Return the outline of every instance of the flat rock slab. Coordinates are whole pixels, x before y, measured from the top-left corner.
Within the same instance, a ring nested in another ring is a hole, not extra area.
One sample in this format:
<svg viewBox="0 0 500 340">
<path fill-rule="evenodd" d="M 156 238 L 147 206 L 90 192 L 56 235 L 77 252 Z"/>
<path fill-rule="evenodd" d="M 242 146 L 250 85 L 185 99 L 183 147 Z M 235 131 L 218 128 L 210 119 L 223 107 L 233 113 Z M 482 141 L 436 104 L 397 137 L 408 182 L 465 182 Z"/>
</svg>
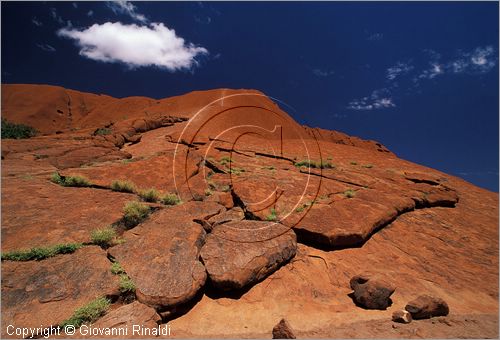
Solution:
<svg viewBox="0 0 500 340">
<path fill-rule="evenodd" d="M 81 307 L 98 297 L 119 294 L 118 289 L 119 283 L 118 277 L 110 272 L 111 263 L 106 256 L 106 252 L 95 246 L 88 246 L 78 250 L 72 254 L 60 255 L 40 261 L 19 262 L 7 261 L 2 261 L 2 339 L 6 333 L 6 327 L 10 324 L 19 327 L 35 327 L 57 325 L 70 318 L 76 309 Z"/>
<path fill-rule="evenodd" d="M 30 180 L 12 179 L 3 182 L 2 193 L 2 251 L 52 245 L 62 243 L 89 242 L 91 230 L 109 225 L 119 220 L 123 214 L 122 210 L 126 202 L 132 200 L 133 196 L 127 194 L 88 188 L 63 187 L 40 178 L 35 178 Z"/>
<path fill-rule="evenodd" d="M 122 306 L 109 312 L 92 324 L 92 328 L 97 329 L 98 334 L 89 333 L 87 334 L 81 334 L 82 331 L 91 331 L 85 328 L 75 334 L 79 338 L 143 338 L 145 337 L 140 335 L 138 327 L 152 329 L 158 326 L 161 320 L 160 316 L 156 313 L 155 309 L 147 306 L 139 302 L 135 301 L 135 302 Z M 102 330 L 102 334 L 98 332 Z"/>
<path fill-rule="evenodd" d="M 291 230 L 269 239 L 259 240 L 258 234 L 261 232 L 265 233 L 276 224 L 271 222 L 251 221 L 239 221 L 220 225 L 215 228 L 213 233 L 209 234 L 201 252 L 201 256 L 211 281 L 215 287 L 224 290 L 239 289 L 257 282 L 263 279 L 275 271 L 295 255 L 297 246 L 295 233 Z M 221 237 L 225 235 L 222 230 L 237 227 L 253 230 L 255 236 L 254 240 L 238 241 Z"/>
<path fill-rule="evenodd" d="M 294 228 L 299 238 L 308 243 L 324 245 L 334 247 L 343 247 L 360 245 L 365 241 L 374 230 L 390 222 L 396 218 L 398 213 L 395 208 L 390 207 L 377 203 L 354 198 L 348 199 L 347 198 L 327 206 L 310 210 L 309 212 Z"/>
<path fill-rule="evenodd" d="M 136 294 L 139 301 L 153 307 L 167 307 L 186 302 L 195 296 L 196 292 L 204 285 L 206 278 L 205 268 L 198 258 L 206 233 L 200 225 L 192 221 L 195 216 L 203 217 L 202 209 L 197 202 L 190 203 L 193 208 L 178 206 L 161 210 L 156 213 L 145 222 L 124 234 L 126 242 L 117 246 L 110 248 L 108 252 L 121 264 L 136 286 Z M 198 215 L 186 214 L 199 209 Z"/>
</svg>

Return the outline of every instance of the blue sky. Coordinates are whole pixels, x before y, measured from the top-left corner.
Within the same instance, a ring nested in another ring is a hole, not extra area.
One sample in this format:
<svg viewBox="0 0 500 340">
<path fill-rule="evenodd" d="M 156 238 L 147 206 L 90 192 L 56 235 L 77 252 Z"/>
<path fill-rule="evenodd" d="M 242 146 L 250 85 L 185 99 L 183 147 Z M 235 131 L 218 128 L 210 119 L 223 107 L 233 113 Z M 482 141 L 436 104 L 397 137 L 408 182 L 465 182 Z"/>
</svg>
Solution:
<svg viewBox="0 0 500 340">
<path fill-rule="evenodd" d="M 288 104 L 284 109 L 302 124 L 338 130 L 367 139 L 379 140 L 400 157 L 453 174 L 493 191 L 498 191 L 499 72 L 498 67 L 498 2 L 200 2 L 2 2 L 2 83 L 42 83 L 119 97 L 139 95 L 161 98 L 197 90 L 225 87 L 234 88 L 255 88 Z"/>
</svg>

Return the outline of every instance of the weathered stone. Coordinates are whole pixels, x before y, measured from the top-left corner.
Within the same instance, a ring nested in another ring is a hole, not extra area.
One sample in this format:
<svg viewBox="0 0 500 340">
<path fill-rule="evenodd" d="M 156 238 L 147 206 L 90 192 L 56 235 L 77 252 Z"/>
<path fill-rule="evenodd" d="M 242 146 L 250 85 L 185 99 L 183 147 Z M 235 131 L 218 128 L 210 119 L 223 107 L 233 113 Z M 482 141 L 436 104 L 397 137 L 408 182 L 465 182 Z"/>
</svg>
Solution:
<svg viewBox="0 0 500 340">
<path fill-rule="evenodd" d="M 283 319 L 281 319 L 279 323 L 274 327 L 272 331 L 273 339 L 296 339 L 296 337 L 293 330 L 287 320 Z"/>
<path fill-rule="evenodd" d="M 258 233 L 264 233 L 273 226 L 273 222 L 247 221 L 231 222 L 217 226 L 212 233 L 208 235 L 206 242 L 201 251 L 201 256 L 213 285 L 222 290 L 239 289 L 259 281 L 276 270 L 295 255 L 297 246 L 295 234 L 290 229 L 282 234 L 269 239 L 259 240 Z M 223 229 L 242 228 L 253 233 L 256 237 L 252 240 L 240 241 L 224 238 Z"/>
<path fill-rule="evenodd" d="M 391 304 L 390 297 L 395 290 L 395 287 L 390 283 L 385 280 L 369 274 L 355 275 L 350 281 L 350 285 L 354 292 L 354 299 L 356 303 L 365 308 L 370 309 L 379 309 L 384 310 Z"/>
<path fill-rule="evenodd" d="M 193 215 L 180 213 L 184 210 L 180 206 L 169 209 L 165 209 L 156 213 L 147 221 L 124 234 L 126 242 L 109 249 L 109 254 L 119 262 L 136 285 L 136 294 L 139 301 L 154 307 L 171 306 L 189 301 L 203 285 L 206 279 L 205 269 L 199 259 L 199 252 L 205 237 L 205 232 L 201 226 L 193 221 Z M 191 202 L 196 206 L 200 202 Z"/>
<path fill-rule="evenodd" d="M 98 297 L 114 295 L 118 295 L 119 278 L 110 272 L 111 264 L 103 250 L 95 246 L 87 246 L 71 254 L 60 255 L 40 261 L 19 262 L 7 261 L 2 261 L 2 339 L 5 334 L 7 325 L 11 324 L 17 327 L 44 327 L 61 324 L 65 320 L 70 318 L 76 309 L 85 305 Z"/>
<path fill-rule="evenodd" d="M 441 298 L 428 295 L 422 295 L 415 299 L 411 301 L 406 305 L 405 309 L 412 314 L 413 319 L 425 319 L 437 316 L 445 316 L 449 314 L 449 308 L 447 303 Z"/>
<path fill-rule="evenodd" d="M 399 310 L 392 313 L 392 321 L 400 323 L 409 323 L 412 321 L 412 317 L 410 313 L 408 311 L 404 310 Z"/>
</svg>

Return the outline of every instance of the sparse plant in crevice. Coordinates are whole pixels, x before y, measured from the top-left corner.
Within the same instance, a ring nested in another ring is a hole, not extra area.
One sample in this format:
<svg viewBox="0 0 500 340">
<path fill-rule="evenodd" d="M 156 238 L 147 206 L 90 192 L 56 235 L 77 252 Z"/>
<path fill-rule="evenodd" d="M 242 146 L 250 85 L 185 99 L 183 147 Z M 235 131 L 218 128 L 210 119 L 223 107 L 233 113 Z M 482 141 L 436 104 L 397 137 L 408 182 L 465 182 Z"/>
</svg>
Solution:
<svg viewBox="0 0 500 340">
<path fill-rule="evenodd" d="M 130 228 L 134 227 L 140 223 L 148 217 L 152 209 L 148 205 L 135 201 L 131 201 L 126 204 L 123 210 L 124 211 L 124 215 L 122 219 L 125 225 L 125 227 Z"/>
<path fill-rule="evenodd" d="M 263 169 L 273 171 L 271 170 L 275 170 L 275 167 L 273 166 L 265 166 L 261 168 Z"/>
<path fill-rule="evenodd" d="M 303 204 L 299 207 L 294 210 L 299 213 L 303 211 L 307 208 L 314 204 L 314 201 L 310 201 L 308 202 L 307 202 Z"/>
<path fill-rule="evenodd" d="M 110 270 L 112 274 L 117 275 L 126 273 L 125 272 L 125 271 L 122 267 L 119 262 L 113 262 Z"/>
<path fill-rule="evenodd" d="M 239 175 L 243 172 L 245 172 L 245 170 L 241 168 L 235 167 L 233 167 L 229 169 L 229 172 L 232 174 Z"/>
<path fill-rule="evenodd" d="M 82 324 L 95 322 L 95 321 L 106 313 L 109 308 L 111 304 L 110 300 L 104 297 L 100 297 L 90 302 L 84 306 L 77 309 L 73 314 L 70 319 L 64 321 L 60 326 L 63 328 L 68 325 L 72 325 L 77 328 L 81 326 Z"/>
<path fill-rule="evenodd" d="M 113 240 L 116 238 L 117 234 L 114 228 L 110 226 L 108 227 L 103 228 L 99 229 L 96 229 L 91 232 L 91 240 L 93 244 L 98 245 L 102 247 L 108 247 L 112 245 L 113 244 Z"/>
<path fill-rule="evenodd" d="M 149 189 L 140 191 L 139 194 L 139 195 L 144 201 L 149 202 L 157 202 L 161 199 L 160 194 L 156 189 L 152 188 Z"/>
<path fill-rule="evenodd" d="M 271 208 L 270 210 L 270 214 L 266 216 L 266 221 L 276 221 L 277 219 L 277 213 L 275 208 Z"/>
<path fill-rule="evenodd" d="M 224 185 L 220 187 L 220 190 L 223 192 L 227 192 L 231 191 L 231 187 L 228 185 Z"/>
<path fill-rule="evenodd" d="M 354 161 L 351 161 L 350 164 L 353 165 L 358 165 L 358 163 Z"/>
<path fill-rule="evenodd" d="M 30 126 L 22 124 L 18 124 L 7 121 L 4 117 L 1 120 L 1 139 L 25 139 L 33 137 L 37 135 L 37 130 Z"/>
<path fill-rule="evenodd" d="M 219 163 L 224 166 L 224 165 L 228 164 L 232 162 L 231 158 L 227 156 L 222 156 L 219 162 Z"/>
<path fill-rule="evenodd" d="M 161 199 L 161 203 L 167 205 L 177 205 L 181 203 L 181 199 L 179 198 L 177 194 L 173 193 L 166 193 Z"/>
<path fill-rule="evenodd" d="M 212 190 L 208 189 L 206 189 L 204 193 L 206 194 L 204 195 L 208 197 L 213 195 L 213 194 Z"/>
<path fill-rule="evenodd" d="M 121 293 L 124 294 L 131 293 L 135 293 L 136 287 L 134 283 L 127 274 L 119 274 L 120 279 L 119 288 Z"/>
<path fill-rule="evenodd" d="M 346 190 L 345 190 L 343 194 L 344 194 L 344 196 L 348 198 L 352 198 L 355 197 L 356 193 L 356 191 L 352 189 L 348 189 Z"/>
<path fill-rule="evenodd" d="M 82 176 L 77 175 L 73 176 L 62 176 L 58 173 L 57 172 L 52 174 L 51 179 L 52 182 L 66 187 L 88 187 L 92 186 L 91 182 L 86 178 Z"/>
<path fill-rule="evenodd" d="M 112 182 L 110 186 L 111 190 L 119 192 L 132 193 L 134 193 L 136 190 L 135 184 L 133 182 L 122 180 L 116 180 Z"/>
<path fill-rule="evenodd" d="M 317 168 L 324 169 L 332 169 L 336 166 L 329 162 L 320 161 L 318 162 L 311 160 L 302 160 L 293 164 L 298 168 L 303 167 Z"/>
<path fill-rule="evenodd" d="M 364 168 L 368 168 L 369 169 L 375 167 L 371 164 L 366 164 L 361 166 Z"/>
<path fill-rule="evenodd" d="M 94 133 L 94 135 L 98 136 L 101 135 L 108 135 L 112 133 L 112 130 L 108 128 L 98 128 Z"/>
<path fill-rule="evenodd" d="M 2 260 L 18 261 L 22 261 L 41 260 L 61 254 L 65 254 L 72 253 L 84 245 L 80 243 L 75 243 L 73 244 L 58 244 L 53 246 L 43 247 L 35 247 L 30 249 L 24 250 L 16 250 L 0 254 Z"/>
</svg>

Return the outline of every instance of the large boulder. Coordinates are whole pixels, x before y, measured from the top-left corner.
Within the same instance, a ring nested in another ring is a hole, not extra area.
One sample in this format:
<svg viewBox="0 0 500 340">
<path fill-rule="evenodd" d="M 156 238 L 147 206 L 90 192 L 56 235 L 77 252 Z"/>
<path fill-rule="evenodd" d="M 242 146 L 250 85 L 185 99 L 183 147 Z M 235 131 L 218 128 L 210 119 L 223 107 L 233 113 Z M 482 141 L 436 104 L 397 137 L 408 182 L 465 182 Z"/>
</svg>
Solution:
<svg viewBox="0 0 500 340">
<path fill-rule="evenodd" d="M 441 298 L 428 295 L 422 295 L 415 299 L 411 301 L 406 305 L 405 309 L 412 314 L 413 319 L 425 319 L 437 316 L 445 316 L 449 314 L 449 308 L 446 302 Z"/>
<path fill-rule="evenodd" d="M 376 309 L 385 310 L 391 303 L 390 297 L 396 289 L 393 285 L 382 278 L 369 274 L 361 274 L 353 277 L 350 281 L 350 285 L 353 290 L 353 297 L 355 302 L 359 305 L 367 309 Z"/>
<path fill-rule="evenodd" d="M 192 220 L 196 215 L 185 214 L 181 212 L 201 209 L 196 201 L 196 209 L 190 209 L 180 206 L 170 209 L 164 209 L 156 213 L 149 219 L 137 227 L 124 233 L 125 243 L 116 246 L 109 249 L 109 254 L 119 262 L 136 285 L 136 294 L 139 301 L 153 307 L 168 307 L 186 302 L 195 296 L 196 292 L 204 285 L 206 278 L 205 268 L 199 260 L 199 253 L 206 234 L 203 228 Z M 203 213 L 199 212 L 198 217 L 202 217 Z"/>
<path fill-rule="evenodd" d="M 213 232 L 209 234 L 201 251 L 201 257 L 205 266 L 212 284 L 216 287 L 224 290 L 239 289 L 257 282 L 261 280 L 276 270 L 294 256 L 297 248 L 296 237 L 293 231 L 273 222 L 251 221 L 246 220 L 237 222 L 231 222 L 216 226 Z M 237 239 L 233 233 L 238 230 L 242 231 L 243 239 Z M 285 231 L 277 236 L 273 235 L 275 227 Z M 265 237 L 269 232 L 272 237 Z"/>
</svg>

